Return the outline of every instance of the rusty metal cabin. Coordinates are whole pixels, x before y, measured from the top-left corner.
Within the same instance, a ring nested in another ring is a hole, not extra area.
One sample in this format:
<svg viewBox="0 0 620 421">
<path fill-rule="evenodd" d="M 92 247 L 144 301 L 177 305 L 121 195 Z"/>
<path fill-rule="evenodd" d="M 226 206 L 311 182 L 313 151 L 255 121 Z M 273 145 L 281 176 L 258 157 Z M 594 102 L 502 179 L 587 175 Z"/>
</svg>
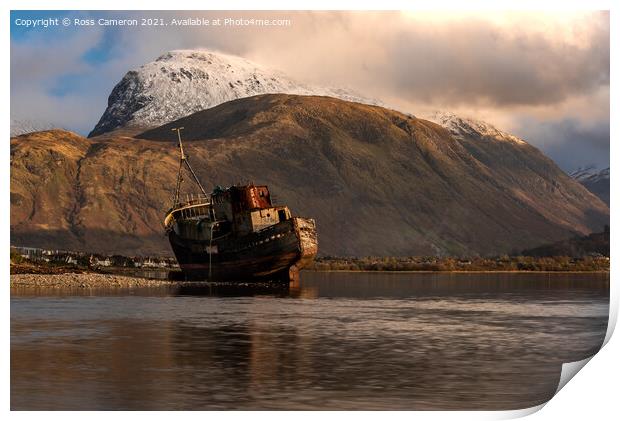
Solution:
<svg viewBox="0 0 620 421">
<path fill-rule="evenodd" d="M 285 206 L 273 206 L 269 190 L 267 186 L 259 186 L 250 185 L 246 186 L 233 186 L 226 190 L 213 192 L 211 198 L 216 220 L 222 220 L 231 221 L 233 232 L 237 235 L 245 235 L 250 233 L 259 231 L 265 228 L 286 220 L 291 217 L 289 209 Z"/>
</svg>

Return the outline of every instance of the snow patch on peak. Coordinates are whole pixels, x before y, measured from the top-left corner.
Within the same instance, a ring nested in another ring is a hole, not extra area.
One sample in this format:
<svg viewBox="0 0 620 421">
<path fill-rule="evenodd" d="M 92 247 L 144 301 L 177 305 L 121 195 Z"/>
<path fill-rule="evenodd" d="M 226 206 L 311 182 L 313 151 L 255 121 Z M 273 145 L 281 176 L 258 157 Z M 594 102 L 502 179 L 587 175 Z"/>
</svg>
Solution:
<svg viewBox="0 0 620 421">
<path fill-rule="evenodd" d="M 574 171 L 569 174 L 574 179 L 582 183 L 589 182 L 596 182 L 604 180 L 609 180 L 610 176 L 610 168 L 608 167 L 601 170 L 598 169 L 594 166 L 588 166 L 584 167 L 579 167 Z"/>
<path fill-rule="evenodd" d="M 448 129 L 455 138 L 460 139 L 464 139 L 467 137 L 486 138 L 490 138 L 494 140 L 501 141 L 510 142 L 518 144 L 528 144 L 523 139 L 500 130 L 488 123 L 478 120 L 458 116 L 454 113 L 442 111 L 434 111 L 423 117 L 438 124 Z"/>
</svg>

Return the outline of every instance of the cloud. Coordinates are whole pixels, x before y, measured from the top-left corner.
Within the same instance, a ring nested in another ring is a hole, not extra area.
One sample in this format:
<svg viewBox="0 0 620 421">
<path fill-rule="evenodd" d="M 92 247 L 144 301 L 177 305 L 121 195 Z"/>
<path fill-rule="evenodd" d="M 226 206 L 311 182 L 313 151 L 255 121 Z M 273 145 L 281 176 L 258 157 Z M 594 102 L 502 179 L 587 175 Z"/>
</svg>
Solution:
<svg viewBox="0 0 620 421">
<path fill-rule="evenodd" d="M 475 22 L 460 22 L 433 30 L 427 27 L 418 27 L 402 30 L 390 44 L 388 61 L 399 62 L 398 66 L 385 66 L 385 74 L 394 81 L 394 87 L 409 97 L 424 101 L 448 104 L 474 103 L 494 106 L 533 105 L 558 103 L 573 95 L 591 92 L 600 86 L 609 84 L 609 31 L 594 32 L 590 46 L 580 48 L 560 42 L 554 42 L 539 34 L 527 34 L 523 29 L 509 32 L 489 24 Z M 415 43 L 406 42 L 415 38 Z"/>
<path fill-rule="evenodd" d="M 570 20 L 563 16 L 547 16 L 543 19 L 535 14 L 501 14 L 459 15 L 443 18 L 436 14 L 416 14 L 412 16 L 395 12 L 351 13 L 321 12 L 294 18 L 294 26 L 284 35 L 266 31 L 247 39 L 237 37 L 233 43 L 245 43 L 245 54 L 276 66 L 293 75 L 321 83 L 350 84 L 376 95 L 444 106 L 453 106 L 461 104 L 509 107 L 517 105 L 556 104 L 574 95 L 587 93 L 609 84 L 609 15 L 603 12 L 573 16 Z"/>
<path fill-rule="evenodd" d="M 567 119 L 539 122 L 534 122 L 530 119 L 524 119 L 515 131 L 525 139 L 536 139 L 537 146 L 557 163 L 561 168 L 567 172 L 573 171 L 579 167 L 592 166 L 600 168 L 609 167 L 610 141 L 610 124 L 608 120 L 591 122 L 586 125 L 582 122 L 574 119 Z"/>
</svg>

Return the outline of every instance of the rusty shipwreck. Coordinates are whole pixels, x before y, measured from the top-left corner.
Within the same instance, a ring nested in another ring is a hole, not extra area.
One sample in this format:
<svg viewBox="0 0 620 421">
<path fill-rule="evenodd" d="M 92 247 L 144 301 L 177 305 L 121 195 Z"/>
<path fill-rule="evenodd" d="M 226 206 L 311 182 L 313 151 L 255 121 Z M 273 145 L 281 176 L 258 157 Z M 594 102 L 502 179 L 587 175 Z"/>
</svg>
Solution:
<svg viewBox="0 0 620 421">
<path fill-rule="evenodd" d="M 172 249 L 186 280 L 236 281 L 246 282 L 272 280 L 279 281 L 298 281 L 299 270 L 312 261 L 317 253 L 317 237 L 314 219 L 294 217 L 286 206 L 274 206 L 268 187 L 263 185 L 235 185 L 228 188 L 216 187 L 211 194 L 207 194 L 188 161 L 184 151 L 180 133 L 181 127 L 177 131 L 180 155 L 179 168 L 172 208 L 166 213 L 164 225 Z M 185 168 L 200 191 L 181 200 L 180 194 L 184 168 Z"/>
</svg>

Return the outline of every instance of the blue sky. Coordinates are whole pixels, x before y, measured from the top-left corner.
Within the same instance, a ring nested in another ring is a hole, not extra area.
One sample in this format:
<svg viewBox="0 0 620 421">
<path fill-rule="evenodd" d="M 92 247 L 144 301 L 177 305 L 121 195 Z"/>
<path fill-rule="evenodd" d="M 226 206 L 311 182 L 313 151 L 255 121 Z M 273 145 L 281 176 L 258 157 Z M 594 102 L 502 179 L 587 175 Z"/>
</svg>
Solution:
<svg viewBox="0 0 620 421">
<path fill-rule="evenodd" d="M 13 119 L 49 122 L 85 135 L 92 129 L 105 109 L 109 93 L 127 71 L 153 60 L 170 49 L 205 48 L 246 57 L 268 67 L 274 67 L 303 82 L 347 87 L 413 114 L 423 109 L 440 109 L 491 122 L 499 128 L 522 137 L 545 152 L 567 171 L 581 165 L 607 166 L 609 162 L 609 15 L 603 12 L 543 14 L 521 13 L 464 14 L 375 12 L 211 12 L 173 11 L 165 12 L 11 11 L 11 115 Z M 27 28 L 16 25 L 16 19 L 128 17 L 172 18 L 197 17 L 283 17 L 293 20 L 290 28 L 117 27 L 113 26 Z"/>
<path fill-rule="evenodd" d="M 53 30 L 43 27 L 30 28 L 16 24 L 17 19 L 37 19 L 54 18 L 61 19 L 66 17 L 75 18 L 94 18 L 105 17 L 108 13 L 102 12 L 57 11 L 11 11 L 11 40 L 12 48 L 18 49 L 22 46 L 27 46 L 33 43 L 41 42 L 41 38 L 45 38 L 47 44 L 54 48 L 62 48 L 63 43 L 69 40 L 77 38 L 90 28 L 77 28 L 73 26 L 65 27 L 61 25 Z M 94 66 L 108 62 L 112 59 L 115 52 L 115 45 L 120 34 L 119 28 L 109 27 L 101 29 L 101 35 L 97 41 L 88 47 L 82 54 L 80 58 L 83 63 Z M 50 75 L 50 79 L 55 79 L 48 91 L 50 95 L 61 97 L 72 93 L 79 88 L 82 83 L 81 79 L 91 77 L 80 73 L 73 73 L 69 71 L 54 75 Z"/>
</svg>

